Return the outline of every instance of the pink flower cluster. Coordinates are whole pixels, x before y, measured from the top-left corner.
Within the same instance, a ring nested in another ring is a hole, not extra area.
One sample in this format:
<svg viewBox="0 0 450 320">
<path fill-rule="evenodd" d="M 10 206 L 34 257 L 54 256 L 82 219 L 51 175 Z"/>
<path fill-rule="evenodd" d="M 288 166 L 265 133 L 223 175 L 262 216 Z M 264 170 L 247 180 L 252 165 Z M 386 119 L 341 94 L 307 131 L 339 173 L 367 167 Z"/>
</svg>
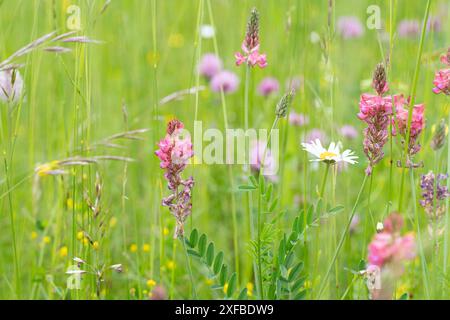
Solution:
<svg viewBox="0 0 450 320">
<path fill-rule="evenodd" d="M 373 266 L 383 267 L 387 264 L 400 264 L 405 261 L 414 259 L 416 255 L 415 237 L 412 233 L 408 233 L 402 236 L 400 234 L 400 230 L 403 225 L 403 220 L 399 214 L 392 214 L 385 220 L 383 231 L 375 235 L 368 247 L 368 262 Z"/>
<path fill-rule="evenodd" d="M 369 164 L 366 170 L 367 175 L 371 175 L 373 166 L 379 162 L 384 156 L 383 148 L 387 141 L 388 137 L 388 130 L 392 113 L 392 97 L 390 96 L 385 97 L 383 96 L 389 89 L 386 80 L 385 70 L 383 65 L 379 64 L 375 71 L 373 79 L 373 86 L 378 95 L 374 95 L 365 93 L 361 95 L 359 106 L 360 111 L 357 116 L 368 125 L 364 130 L 364 139 L 363 143 L 364 151 L 369 161 Z"/>
<path fill-rule="evenodd" d="M 205 53 L 201 59 L 198 68 L 198 72 L 207 79 L 210 83 L 210 87 L 212 91 L 220 93 L 223 90 L 224 93 L 232 93 L 236 91 L 238 87 L 239 83 L 239 79 L 236 74 L 230 71 L 222 69 L 223 65 L 221 59 L 213 53 Z"/>
<path fill-rule="evenodd" d="M 259 45 L 251 49 L 246 46 L 245 41 L 244 41 L 241 47 L 242 50 L 244 54 L 240 52 L 236 52 L 235 55 L 236 61 L 236 65 L 239 66 L 244 63 L 248 64 L 248 65 L 253 67 L 253 66 L 257 65 L 261 68 L 267 67 L 267 63 L 266 54 L 260 54 L 259 51 Z"/>
<path fill-rule="evenodd" d="M 354 16 L 341 16 L 343 17 L 339 17 L 337 24 L 337 29 L 340 35 L 345 39 L 357 38 L 361 37 L 364 33 L 364 28 L 362 24 L 358 18 Z"/>
<path fill-rule="evenodd" d="M 450 68 L 446 68 L 444 69 L 438 70 L 435 75 L 435 78 L 433 82 L 435 86 L 432 91 L 437 94 L 442 93 L 446 95 L 450 95 Z M 450 49 L 449 47 L 447 54 L 442 56 L 441 57 L 441 62 L 450 67 Z"/>
<path fill-rule="evenodd" d="M 279 83 L 277 79 L 272 77 L 267 77 L 262 80 L 258 86 L 258 91 L 260 95 L 266 97 L 274 93 L 278 92 L 279 88 Z"/>
<path fill-rule="evenodd" d="M 172 193 L 167 197 L 162 200 L 162 205 L 167 206 L 176 219 L 176 227 L 174 237 L 175 238 L 184 236 L 184 223 L 187 217 L 191 214 L 192 208 L 191 197 L 192 199 L 192 189 L 194 185 L 194 179 L 191 177 L 184 181 L 181 177 L 181 173 L 186 167 L 189 160 L 193 155 L 192 145 L 190 137 L 182 137 L 184 126 L 182 122 L 175 119 L 169 122 L 167 126 L 166 136 L 158 144 L 159 148 L 155 153 L 157 157 L 161 160 L 160 167 L 165 170 L 164 176 L 168 183 L 168 188 Z"/>
<path fill-rule="evenodd" d="M 419 135 L 423 131 L 425 123 L 424 116 L 425 107 L 423 103 L 413 106 L 412 113 L 410 132 L 409 144 L 408 148 L 410 157 L 420 151 L 420 146 L 417 142 Z M 398 95 L 394 97 L 394 101 L 396 110 L 396 114 L 395 118 L 396 122 L 393 123 L 393 135 L 397 135 L 397 126 L 399 133 L 403 136 L 404 144 L 406 140 L 408 132 L 408 125 L 409 109 L 407 108 L 410 98 L 407 102 L 402 95 Z"/>
</svg>

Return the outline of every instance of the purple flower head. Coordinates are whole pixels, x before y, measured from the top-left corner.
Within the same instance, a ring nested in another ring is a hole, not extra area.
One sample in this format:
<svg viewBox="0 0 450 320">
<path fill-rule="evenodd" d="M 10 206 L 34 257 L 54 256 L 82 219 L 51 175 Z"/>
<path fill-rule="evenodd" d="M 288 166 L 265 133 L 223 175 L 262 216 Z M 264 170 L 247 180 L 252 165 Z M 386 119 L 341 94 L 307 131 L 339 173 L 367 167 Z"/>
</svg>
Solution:
<svg viewBox="0 0 450 320">
<path fill-rule="evenodd" d="M 326 135 L 322 130 L 315 128 L 311 130 L 310 130 L 306 137 L 305 138 L 305 142 L 311 142 L 317 140 L 315 139 L 319 139 L 321 142 L 325 143 L 328 139 Z"/>
<path fill-rule="evenodd" d="M 220 58 L 214 54 L 210 53 L 206 53 L 202 57 L 198 67 L 198 70 L 201 75 L 206 77 L 206 78 L 210 79 L 217 74 L 222 70 L 222 62 Z"/>
<path fill-rule="evenodd" d="M 398 25 L 397 31 L 400 38 L 409 38 L 418 36 L 418 35 L 420 31 L 420 23 L 419 21 L 414 19 L 410 20 L 405 19 L 405 20 L 400 21 Z"/>
<path fill-rule="evenodd" d="M 340 128 L 340 132 L 342 136 L 346 138 L 351 140 L 357 138 L 358 136 L 358 131 L 353 126 L 349 125 L 345 125 Z"/>
<path fill-rule="evenodd" d="M 294 126 L 303 126 L 308 124 L 309 122 L 309 117 L 305 115 L 300 113 L 296 113 L 295 111 L 291 111 L 289 115 L 289 123 Z"/>
<path fill-rule="evenodd" d="M 210 86 L 213 91 L 216 92 L 221 92 L 222 89 L 224 93 L 232 93 L 236 91 L 239 83 L 239 79 L 238 79 L 237 75 L 232 72 L 226 70 L 220 72 L 214 76 L 211 80 Z"/>
<path fill-rule="evenodd" d="M 364 29 L 362 24 L 358 18 L 353 16 L 343 16 L 338 19 L 337 28 L 340 35 L 345 39 L 357 38 L 361 37 L 364 33 Z"/>
<path fill-rule="evenodd" d="M 431 170 L 430 172 L 426 174 L 421 176 L 420 182 L 420 186 L 422 190 L 422 198 L 419 202 L 431 219 L 432 218 L 437 219 L 444 213 L 445 209 L 443 202 L 449 195 L 448 190 L 446 186 L 443 182 L 448 178 L 448 174 L 438 174 L 436 178 L 435 175 Z"/>
<path fill-rule="evenodd" d="M 278 80 L 272 77 L 265 77 L 260 83 L 258 87 L 258 91 L 260 95 L 266 97 L 274 93 L 278 92 L 279 88 L 279 84 Z"/>
</svg>

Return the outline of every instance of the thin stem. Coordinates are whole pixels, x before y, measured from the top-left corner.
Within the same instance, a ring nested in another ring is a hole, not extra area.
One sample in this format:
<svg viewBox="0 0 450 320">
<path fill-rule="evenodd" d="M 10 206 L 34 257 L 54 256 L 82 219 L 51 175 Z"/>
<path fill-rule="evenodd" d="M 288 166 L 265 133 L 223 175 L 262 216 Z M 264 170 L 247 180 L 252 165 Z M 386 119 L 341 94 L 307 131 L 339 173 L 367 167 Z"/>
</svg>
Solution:
<svg viewBox="0 0 450 320">
<path fill-rule="evenodd" d="M 404 150 L 404 158 L 405 166 L 407 159 L 410 140 L 411 127 L 412 117 L 412 113 L 414 106 L 416 98 L 416 94 L 418 78 L 420 70 L 422 53 L 423 51 L 423 45 L 425 37 L 431 2 L 431 0 L 428 0 L 427 3 L 423 20 L 421 34 L 418 51 L 417 53 L 416 62 L 412 83 L 410 94 L 410 106 L 408 112 L 408 121 L 406 137 L 405 145 Z M 405 168 L 404 166 L 402 171 L 400 192 L 399 211 L 402 212 L 404 182 Z"/>
<path fill-rule="evenodd" d="M 410 178 L 412 198 L 413 209 L 415 218 L 415 222 L 417 231 L 417 235 L 419 244 L 419 252 L 421 261 L 422 273 L 425 288 L 427 299 L 430 299 L 430 296 L 428 280 L 428 275 L 426 263 L 426 258 L 425 258 L 423 245 L 421 237 L 421 232 L 418 212 L 416 204 L 416 197 L 414 177 L 414 173 L 412 169 L 410 169 Z"/>
<path fill-rule="evenodd" d="M 237 274 L 238 278 L 240 273 L 239 250 L 238 240 L 237 221 L 237 214 L 235 192 L 233 174 L 232 170 L 232 166 L 228 165 L 228 177 L 231 188 L 231 211 L 232 215 L 233 235 L 234 258 L 236 274 Z M 222 86 L 220 92 L 220 93 L 224 124 L 224 127 L 226 131 L 229 129 L 227 106 L 224 92 Z M 214 24 L 214 20 L 210 0 L 207 0 L 208 11 L 210 22 L 213 28 L 215 28 Z M 218 46 L 215 34 L 213 38 L 213 43 L 214 49 L 216 56 L 219 56 Z M 237 281 L 239 282 L 239 277 Z"/>
<path fill-rule="evenodd" d="M 180 240 L 183 244 L 184 251 L 185 253 L 188 271 L 190 279 L 192 292 L 194 299 L 197 299 L 197 295 L 193 278 L 193 276 L 190 261 L 184 237 L 180 237 Z"/>
<path fill-rule="evenodd" d="M 323 292 L 326 286 L 327 281 L 331 271 L 338 256 L 347 235 L 356 210 L 356 208 L 359 202 L 364 188 L 367 180 L 367 175 L 364 175 L 364 178 L 352 210 L 346 226 L 344 231 L 341 237 L 331 262 L 328 267 L 327 271 L 324 278 L 323 278 L 321 286 L 318 294 L 317 299 L 319 299 Z"/>
<path fill-rule="evenodd" d="M 449 214 L 449 199 L 447 196 L 446 201 L 446 207 L 445 218 L 444 247 L 443 266 L 443 270 L 445 277 L 447 274 L 447 267 L 449 240 Z M 450 140 L 448 136 L 447 139 L 447 174 L 450 170 Z M 447 179 L 447 188 L 450 189 L 450 179 Z M 448 118 L 448 125 L 450 128 L 450 113 L 449 111 Z M 447 289 L 445 282 L 443 282 L 443 287 Z M 445 292 L 444 290 L 444 294 L 445 296 Z"/>
<path fill-rule="evenodd" d="M 323 178 L 320 190 L 320 199 L 323 199 L 324 192 L 326 184 L 327 177 L 329 172 L 330 164 L 327 163 L 326 165 L 326 169 Z"/>
</svg>

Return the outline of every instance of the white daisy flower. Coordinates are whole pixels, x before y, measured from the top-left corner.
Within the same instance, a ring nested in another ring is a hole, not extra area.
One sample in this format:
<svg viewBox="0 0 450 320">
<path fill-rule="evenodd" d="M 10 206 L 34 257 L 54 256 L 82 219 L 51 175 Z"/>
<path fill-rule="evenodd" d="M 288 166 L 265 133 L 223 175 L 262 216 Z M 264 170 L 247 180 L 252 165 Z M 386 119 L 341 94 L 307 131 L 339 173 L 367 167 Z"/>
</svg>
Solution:
<svg viewBox="0 0 450 320">
<path fill-rule="evenodd" d="M 337 143 L 331 142 L 327 150 L 322 145 L 319 139 L 317 139 L 309 143 L 302 143 L 304 150 L 310 153 L 316 157 L 315 159 L 311 159 L 310 161 L 317 162 L 325 162 L 330 164 L 334 164 L 340 162 L 346 162 L 354 165 L 358 161 L 355 161 L 358 157 L 354 155 L 353 151 L 348 149 L 340 153 L 341 146 L 341 142 Z"/>
</svg>

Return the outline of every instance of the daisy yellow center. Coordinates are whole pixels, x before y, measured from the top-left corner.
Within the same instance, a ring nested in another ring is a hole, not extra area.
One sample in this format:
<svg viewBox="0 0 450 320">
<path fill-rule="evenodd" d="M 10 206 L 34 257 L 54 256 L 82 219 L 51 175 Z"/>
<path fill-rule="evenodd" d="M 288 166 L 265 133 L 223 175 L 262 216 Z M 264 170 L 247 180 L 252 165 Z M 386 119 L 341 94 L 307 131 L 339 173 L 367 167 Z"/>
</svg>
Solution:
<svg viewBox="0 0 450 320">
<path fill-rule="evenodd" d="M 330 152 L 326 151 L 322 153 L 321 153 L 319 157 L 320 157 L 321 160 L 323 160 L 337 156 L 337 154 Z"/>
</svg>

